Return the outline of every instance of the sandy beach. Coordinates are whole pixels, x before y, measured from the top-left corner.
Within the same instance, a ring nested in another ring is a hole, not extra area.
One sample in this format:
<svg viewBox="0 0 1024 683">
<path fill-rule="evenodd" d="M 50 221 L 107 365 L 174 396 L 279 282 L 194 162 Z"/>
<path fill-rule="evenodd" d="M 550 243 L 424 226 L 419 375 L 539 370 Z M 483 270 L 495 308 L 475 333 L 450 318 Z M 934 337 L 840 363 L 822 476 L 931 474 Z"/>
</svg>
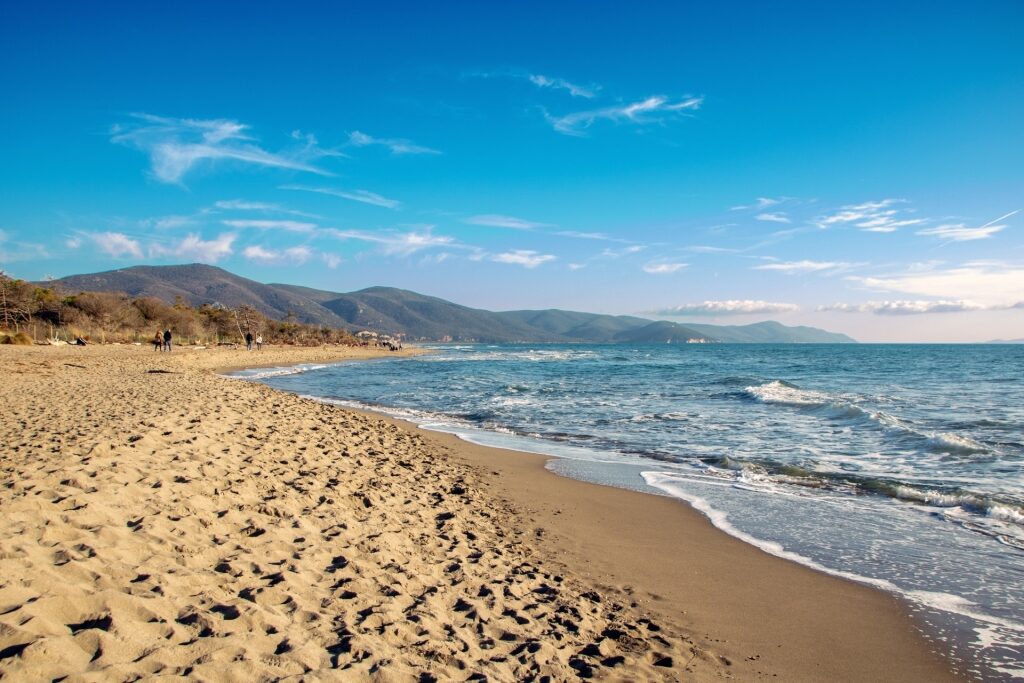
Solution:
<svg viewBox="0 0 1024 683">
<path fill-rule="evenodd" d="M 218 369 L 369 358 L 381 352 L 353 349 L 179 350 L 167 355 L 136 346 L 18 347 L 0 347 L 0 444 L 0 676 L 14 680 L 136 680 L 156 676 L 186 676 L 199 680 L 572 680 L 591 677 L 610 680 L 958 681 L 917 630 L 898 600 L 771 556 L 715 530 L 703 516 L 674 500 L 568 480 L 545 472 L 543 457 L 474 446 L 451 436 L 420 431 L 398 421 L 330 406 L 218 375 Z"/>
</svg>

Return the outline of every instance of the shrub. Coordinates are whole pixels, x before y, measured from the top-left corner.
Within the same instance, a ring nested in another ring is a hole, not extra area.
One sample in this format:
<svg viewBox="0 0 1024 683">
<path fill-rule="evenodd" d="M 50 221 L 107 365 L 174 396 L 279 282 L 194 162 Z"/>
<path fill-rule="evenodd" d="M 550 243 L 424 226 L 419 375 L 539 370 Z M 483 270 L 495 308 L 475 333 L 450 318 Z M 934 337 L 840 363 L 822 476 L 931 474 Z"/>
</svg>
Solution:
<svg viewBox="0 0 1024 683">
<path fill-rule="evenodd" d="M 30 336 L 24 332 L 17 332 L 15 333 L 9 333 L 0 335 L 0 344 L 19 345 L 32 345 L 33 342 Z"/>
</svg>

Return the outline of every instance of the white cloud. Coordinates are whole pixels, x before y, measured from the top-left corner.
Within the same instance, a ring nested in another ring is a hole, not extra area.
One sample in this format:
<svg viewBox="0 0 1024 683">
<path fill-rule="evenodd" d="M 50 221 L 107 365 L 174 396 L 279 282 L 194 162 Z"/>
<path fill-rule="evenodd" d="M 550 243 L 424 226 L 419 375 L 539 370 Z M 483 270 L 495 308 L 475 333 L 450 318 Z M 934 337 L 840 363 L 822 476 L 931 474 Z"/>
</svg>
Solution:
<svg viewBox="0 0 1024 683">
<path fill-rule="evenodd" d="M 573 97 L 595 98 L 597 87 L 592 86 L 588 87 L 576 85 L 562 78 L 554 78 L 538 74 L 530 74 L 527 79 L 537 87 L 567 90 Z"/>
<path fill-rule="evenodd" d="M 497 227 L 521 230 L 532 230 L 545 227 L 550 227 L 552 225 L 509 216 L 490 214 L 472 216 L 464 220 L 465 223 L 480 226 Z"/>
<path fill-rule="evenodd" d="M 759 221 L 782 223 L 792 223 L 785 213 L 781 212 L 765 212 L 755 216 L 755 219 Z"/>
<path fill-rule="evenodd" d="M 576 271 L 585 268 L 587 264 L 575 263 L 570 263 L 566 265 L 570 271 Z"/>
<path fill-rule="evenodd" d="M 588 127 L 600 120 L 633 123 L 656 123 L 662 121 L 665 116 L 675 115 L 699 109 L 703 102 L 703 97 L 690 97 L 674 102 L 663 96 L 653 96 L 637 102 L 577 112 L 557 117 L 546 114 L 548 120 L 556 131 L 567 135 L 584 136 Z"/>
<path fill-rule="evenodd" d="M 912 269 L 902 273 L 881 277 L 850 277 L 870 289 L 894 292 L 954 301 L 965 300 L 991 306 L 1007 306 L 1020 301 L 1024 292 L 1024 267 L 1017 265 L 990 263 L 973 263 L 951 268 L 935 268 L 921 271 Z"/>
<path fill-rule="evenodd" d="M 243 251 L 243 256 L 249 260 L 268 264 L 273 263 L 292 263 L 298 265 L 304 264 L 312 256 L 312 252 L 308 247 L 302 246 L 297 246 L 279 250 L 268 249 L 257 245 L 246 247 Z"/>
<path fill-rule="evenodd" d="M 235 219 L 221 221 L 224 225 L 239 229 L 281 230 L 300 233 L 310 233 L 316 231 L 317 225 L 312 223 L 288 220 Z"/>
<path fill-rule="evenodd" d="M 871 301 L 860 304 L 851 304 L 839 303 L 818 307 L 817 311 L 834 312 L 861 313 L 871 313 L 881 315 L 909 315 L 933 313 L 947 313 L 989 310 L 1003 310 L 1024 307 L 1024 303 L 1011 304 L 998 306 L 988 306 L 965 300 L 888 300 L 884 301 Z"/>
<path fill-rule="evenodd" d="M 222 200 L 215 202 L 214 207 L 227 210 L 245 210 L 268 211 L 278 211 L 282 208 L 276 204 L 261 202 L 255 202 L 235 199 L 237 200 Z"/>
<path fill-rule="evenodd" d="M 119 232 L 101 232 L 97 233 L 90 233 L 88 236 L 97 246 L 101 250 L 114 258 L 118 258 L 128 256 L 139 259 L 143 258 L 143 253 L 141 245 L 139 241 Z"/>
<path fill-rule="evenodd" d="M 783 199 L 759 197 L 753 205 L 740 205 L 732 207 L 729 209 L 735 211 L 746 210 L 763 210 L 781 203 Z"/>
<path fill-rule="evenodd" d="M 283 185 L 278 189 L 302 191 L 317 193 L 333 196 L 382 207 L 392 209 L 398 208 L 401 204 L 399 200 L 390 199 L 378 194 L 365 190 L 341 190 L 329 188 L 315 187 L 310 187 L 298 185 Z"/>
<path fill-rule="evenodd" d="M 541 254 L 532 250 L 514 250 L 507 252 L 489 255 L 490 260 L 497 262 L 509 264 L 520 265 L 526 268 L 531 269 L 548 262 L 555 260 L 556 256 L 548 254 Z"/>
<path fill-rule="evenodd" d="M 324 232 L 342 240 L 354 240 L 378 244 L 382 252 L 387 255 L 407 256 L 422 250 L 441 247 L 460 247 L 452 237 L 432 234 L 432 226 L 427 226 L 422 229 L 401 233 L 394 232 L 384 233 L 373 233 L 357 230 L 350 230 L 328 229 Z"/>
<path fill-rule="evenodd" d="M 311 159 L 325 155 L 320 150 L 307 147 L 295 154 L 273 153 L 258 146 L 246 132 L 249 127 L 236 121 L 224 119 L 203 120 L 160 117 L 147 114 L 133 114 L 133 123 L 113 126 L 111 138 L 113 142 L 133 147 L 149 155 L 153 174 L 157 180 L 167 183 L 181 183 L 185 176 L 199 164 L 205 162 L 210 163 L 228 160 L 249 164 L 309 172 L 324 175 L 331 174 L 310 164 Z"/>
<path fill-rule="evenodd" d="M 363 147 L 377 145 L 387 147 L 394 155 L 409 154 L 440 154 L 440 151 L 427 147 L 416 144 L 406 139 L 390 138 L 377 138 L 358 131 L 353 131 L 349 137 L 349 143 L 356 147 Z"/>
<path fill-rule="evenodd" d="M 1020 212 L 1015 210 L 976 228 L 972 228 L 963 223 L 941 225 L 936 227 L 918 231 L 916 234 L 926 236 L 933 236 L 954 242 L 979 240 L 988 238 L 1009 226 L 1000 222 Z"/>
<path fill-rule="evenodd" d="M 917 235 L 938 237 L 945 240 L 956 242 L 986 239 L 1006 228 L 1006 225 L 993 225 L 985 227 L 971 228 L 964 223 L 940 225 L 936 227 L 918 231 Z"/>
<path fill-rule="evenodd" d="M 681 315 L 707 315 L 711 316 L 724 315 L 769 314 L 791 313 L 800 309 L 796 304 L 770 302 L 758 300 L 724 300 L 722 301 L 708 301 L 671 307 L 649 312 L 654 315 L 676 316 Z"/>
<path fill-rule="evenodd" d="M 672 262 L 662 262 L 660 263 L 649 263 L 643 266 L 643 270 L 650 274 L 671 274 L 688 267 L 688 263 Z"/>
<path fill-rule="evenodd" d="M 788 274 L 797 273 L 831 271 L 839 270 L 848 268 L 854 264 L 843 262 L 829 262 L 806 260 L 791 262 L 778 262 L 765 264 L 753 267 L 756 270 L 763 270 L 783 272 Z"/>
<path fill-rule="evenodd" d="M 343 260 L 340 256 L 336 254 L 326 253 L 322 253 L 321 256 L 322 259 L 329 269 L 333 269 L 337 268 L 341 264 Z"/>
<path fill-rule="evenodd" d="M 234 233 L 223 233 L 211 240 L 203 240 L 198 234 L 189 234 L 174 246 L 168 248 L 153 244 L 150 251 L 153 256 L 164 256 L 171 255 L 183 258 L 188 258 L 204 263 L 215 263 L 233 253 L 232 245 L 236 238 Z"/>
<path fill-rule="evenodd" d="M 818 217 L 815 222 L 820 228 L 826 228 L 833 225 L 842 224 L 852 224 L 856 227 L 865 231 L 883 233 L 893 232 L 900 228 L 925 223 L 925 219 L 915 218 L 907 218 L 907 210 L 898 207 L 904 200 L 888 198 L 885 199 L 844 206 L 837 211 Z"/>
<path fill-rule="evenodd" d="M 77 249 L 81 247 L 82 243 L 82 239 L 79 237 L 69 237 L 65 242 L 65 246 L 70 249 Z"/>
<path fill-rule="evenodd" d="M 600 256 L 604 258 L 609 258 L 613 259 L 635 254 L 640 252 L 648 248 L 644 245 L 631 245 L 618 250 L 607 248 L 601 252 Z"/>
</svg>

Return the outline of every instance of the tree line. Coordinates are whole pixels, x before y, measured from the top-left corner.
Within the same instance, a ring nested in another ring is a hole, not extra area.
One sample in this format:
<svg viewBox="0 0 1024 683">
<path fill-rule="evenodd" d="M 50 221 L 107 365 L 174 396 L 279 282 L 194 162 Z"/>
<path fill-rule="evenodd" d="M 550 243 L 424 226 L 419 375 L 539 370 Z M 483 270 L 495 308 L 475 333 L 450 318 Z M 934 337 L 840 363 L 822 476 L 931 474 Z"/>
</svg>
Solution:
<svg viewBox="0 0 1024 683">
<path fill-rule="evenodd" d="M 17 339 L 24 343 L 51 340 L 73 341 L 79 338 L 92 342 L 106 343 L 113 342 L 130 343 L 151 341 L 156 331 L 171 330 L 179 343 L 198 344 L 240 343 L 247 333 L 262 335 L 267 343 L 314 345 L 327 343 L 358 345 L 358 341 L 348 331 L 323 326 L 299 323 L 291 313 L 285 320 L 273 320 L 250 305 L 231 307 L 214 304 L 191 305 L 179 296 L 172 305 L 156 297 L 131 297 L 124 293 L 92 292 L 67 293 L 54 286 L 45 286 L 13 278 L 0 271 L 0 332 L 10 341 Z"/>
</svg>

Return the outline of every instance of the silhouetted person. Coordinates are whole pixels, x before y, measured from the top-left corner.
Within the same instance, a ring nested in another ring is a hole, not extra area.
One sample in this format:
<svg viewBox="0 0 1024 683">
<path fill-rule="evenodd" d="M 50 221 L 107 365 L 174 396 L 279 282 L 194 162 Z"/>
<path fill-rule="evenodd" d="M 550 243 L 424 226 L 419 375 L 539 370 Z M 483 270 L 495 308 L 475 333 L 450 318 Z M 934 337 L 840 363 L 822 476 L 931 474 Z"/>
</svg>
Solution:
<svg viewBox="0 0 1024 683">
<path fill-rule="evenodd" d="M 253 341 L 253 336 L 251 332 L 246 332 L 245 339 L 248 351 L 252 351 Z"/>
<path fill-rule="evenodd" d="M 172 351 L 172 336 L 171 331 L 168 329 L 164 331 L 163 336 L 164 350 L 168 352 Z"/>
</svg>

